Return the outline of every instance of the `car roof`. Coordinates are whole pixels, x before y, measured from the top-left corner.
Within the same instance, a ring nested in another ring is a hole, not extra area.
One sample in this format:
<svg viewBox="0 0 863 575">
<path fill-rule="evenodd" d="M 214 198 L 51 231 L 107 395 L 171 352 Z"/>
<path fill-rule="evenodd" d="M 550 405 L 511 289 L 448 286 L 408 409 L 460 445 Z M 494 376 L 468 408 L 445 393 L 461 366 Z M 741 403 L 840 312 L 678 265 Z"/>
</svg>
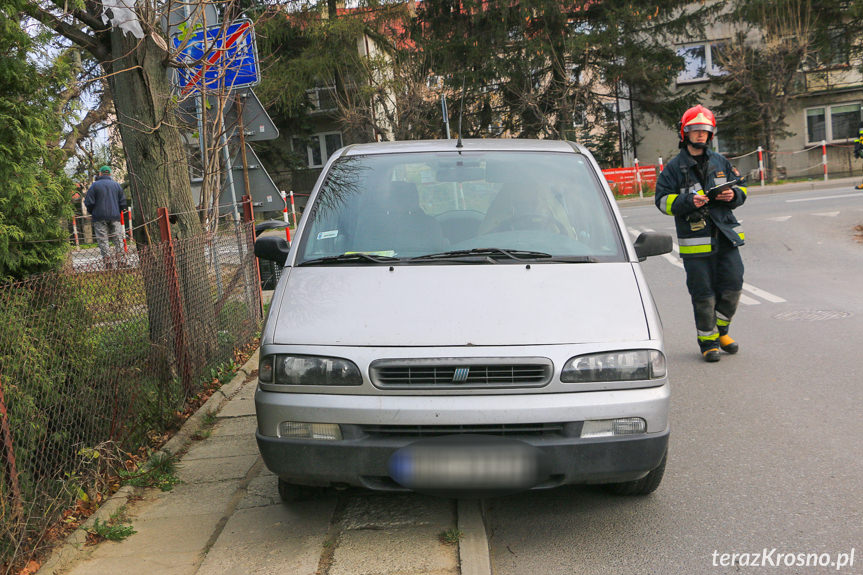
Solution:
<svg viewBox="0 0 863 575">
<path fill-rule="evenodd" d="M 461 151 L 465 152 L 478 151 L 511 151 L 544 152 L 581 152 L 581 146 L 572 142 L 561 140 L 554 140 L 520 139 L 512 138 L 510 139 L 464 139 Z M 357 155 L 403 153 L 408 152 L 454 152 L 459 151 L 456 147 L 457 139 L 438 139 L 436 140 L 416 140 L 389 142 L 381 142 L 350 145 L 344 149 L 343 155 L 350 156 Z"/>
</svg>

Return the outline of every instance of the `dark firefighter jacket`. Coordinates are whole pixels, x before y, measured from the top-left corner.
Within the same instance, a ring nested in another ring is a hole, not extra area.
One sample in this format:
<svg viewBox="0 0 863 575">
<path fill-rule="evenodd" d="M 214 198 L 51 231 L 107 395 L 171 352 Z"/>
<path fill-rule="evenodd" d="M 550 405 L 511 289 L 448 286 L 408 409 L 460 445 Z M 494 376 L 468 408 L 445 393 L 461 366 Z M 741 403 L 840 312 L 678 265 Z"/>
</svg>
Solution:
<svg viewBox="0 0 863 575">
<path fill-rule="evenodd" d="M 680 254 L 684 258 L 707 256 L 717 251 L 720 234 L 725 236 L 733 246 L 744 245 L 744 235 L 732 210 L 745 202 L 747 192 L 745 187 L 734 187 L 735 198 L 728 202 L 713 200 L 700 209 L 695 207 L 693 200 L 695 194 L 705 194 L 705 190 L 737 178 L 737 172 L 725 157 L 710 150 L 704 150 L 708 157 L 704 186 L 699 180 L 695 161 L 684 148 L 677 156 L 668 163 L 660 175 L 656 185 L 655 203 L 659 210 L 675 218 Z"/>
<path fill-rule="evenodd" d="M 855 157 L 863 159 L 863 124 L 861 124 L 858 131 L 858 138 L 854 140 L 855 145 L 854 149 L 854 153 Z"/>
</svg>

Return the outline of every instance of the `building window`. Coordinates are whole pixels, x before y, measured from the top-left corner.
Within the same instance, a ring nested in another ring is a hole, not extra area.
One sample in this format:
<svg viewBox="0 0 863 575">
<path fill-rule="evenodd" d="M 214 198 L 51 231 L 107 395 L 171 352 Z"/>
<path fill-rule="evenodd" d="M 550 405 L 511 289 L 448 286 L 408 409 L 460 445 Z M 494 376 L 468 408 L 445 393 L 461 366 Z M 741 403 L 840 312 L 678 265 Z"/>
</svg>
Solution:
<svg viewBox="0 0 863 575">
<path fill-rule="evenodd" d="M 292 138 L 292 147 L 295 153 L 301 154 L 305 148 L 307 164 L 310 168 L 322 167 L 333 153 L 342 147 L 342 136 L 340 132 L 333 132 L 329 133 L 313 134 L 306 139 L 302 139 L 297 137 Z"/>
<path fill-rule="evenodd" d="M 312 89 L 306 90 L 309 103 L 313 112 L 323 112 L 337 110 L 336 91 L 334 86 L 327 87 L 319 87 Z"/>
<path fill-rule="evenodd" d="M 677 54 L 684 58 L 684 67 L 678 75 L 677 83 L 682 84 L 709 80 L 711 76 L 716 76 L 724 73 L 719 63 L 725 42 L 717 41 L 708 43 L 703 43 L 677 47 Z"/>
<path fill-rule="evenodd" d="M 833 142 L 850 141 L 857 137 L 858 131 L 858 125 L 861 120 L 861 104 L 857 103 L 850 104 L 839 104 L 805 109 L 806 131 L 806 144 L 817 144 L 823 141 Z"/>
<path fill-rule="evenodd" d="M 604 112 L 604 123 L 616 123 L 618 120 L 618 106 L 616 102 L 603 102 Z"/>
</svg>

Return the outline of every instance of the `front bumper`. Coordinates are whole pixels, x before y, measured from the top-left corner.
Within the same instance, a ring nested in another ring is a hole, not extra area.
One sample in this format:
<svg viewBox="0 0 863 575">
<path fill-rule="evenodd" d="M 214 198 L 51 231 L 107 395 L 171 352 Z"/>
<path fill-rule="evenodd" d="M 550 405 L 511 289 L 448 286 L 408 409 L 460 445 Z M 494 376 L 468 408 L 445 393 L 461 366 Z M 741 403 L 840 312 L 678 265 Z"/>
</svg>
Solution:
<svg viewBox="0 0 863 575">
<path fill-rule="evenodd" d="M 390 478 L 389 465 L 394 452 L 423 439 L 411 433 L 399 434 L 399 426 L 407 429 L 463 426 L 468 442 L 476 426 L 564 423 L 564 430 L 554 433 L 511 434 L 505 437 L 533 447 L 544 461 L 543 478 L 533 485 L 533 489 L 550 488 L 565 484 L 608 483 L 639 479 L 660 464 L 667 450 L 669 431 L 667 418 L 669 391 L 667 383 L 658 387 L 619 391 L 501 396 L 349 396 L 268 392 L 259 389 L 255 396 L 258 425 L 256 436 L 260 452 L 268 469 L 290 483 L 309 485 L 354 485 L 376 490 L 401 491 L 406 489 Z M 647 421 L 647 433 L 603 438 L 582 438 L 579 433 L 583 420 L 641 417 Z M 278 426 L 281 421 L 339 423 L 345 439 L 333 441 L 282 438 L 278 436 Z M 369 427 L 385 426 L 390 429 L 386 435 L 368 431 Z"/>
<path fill-rule="evenodd" d="M 416 439 L 370 439 L 326 442 L 303 440 L 288 440 L 263 436 L 257 433 L 256 438 L 264 461 L 269 469 L 287 482 L 308 485 L 353 485 L 381 491 L 405 491 L 406 489 L 391 479 L 388 469 L 389 460 L 396 451 L 412 443 Z M 639 479 L 658 466 L 667 451 L 669 431 L 622 438 L 537 440 L 529 438 L 516 438 L 539 449 L 547 465 L 547 475 L 531 489 L 551 488 L 567 484 L 610 483 Z"/>
</svg>

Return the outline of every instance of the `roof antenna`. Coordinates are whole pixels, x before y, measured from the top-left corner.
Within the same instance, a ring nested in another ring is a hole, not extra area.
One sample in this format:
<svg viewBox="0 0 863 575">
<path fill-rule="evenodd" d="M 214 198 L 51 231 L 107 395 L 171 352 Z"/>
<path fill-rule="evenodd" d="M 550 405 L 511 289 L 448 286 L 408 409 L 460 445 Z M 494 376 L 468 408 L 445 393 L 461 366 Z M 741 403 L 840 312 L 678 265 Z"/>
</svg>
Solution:
<svg viewBox="0 0 863 575">
<path fill-rule="evenodd" d="M 459 116 L 458 129 L 458 138 L 456 148 L 460 150 L 463 146 L 462 137 L 462 122 L 464 102 L 465 92 L 465 75 L 463 74 L 462 90 Z"/>
</svg>

